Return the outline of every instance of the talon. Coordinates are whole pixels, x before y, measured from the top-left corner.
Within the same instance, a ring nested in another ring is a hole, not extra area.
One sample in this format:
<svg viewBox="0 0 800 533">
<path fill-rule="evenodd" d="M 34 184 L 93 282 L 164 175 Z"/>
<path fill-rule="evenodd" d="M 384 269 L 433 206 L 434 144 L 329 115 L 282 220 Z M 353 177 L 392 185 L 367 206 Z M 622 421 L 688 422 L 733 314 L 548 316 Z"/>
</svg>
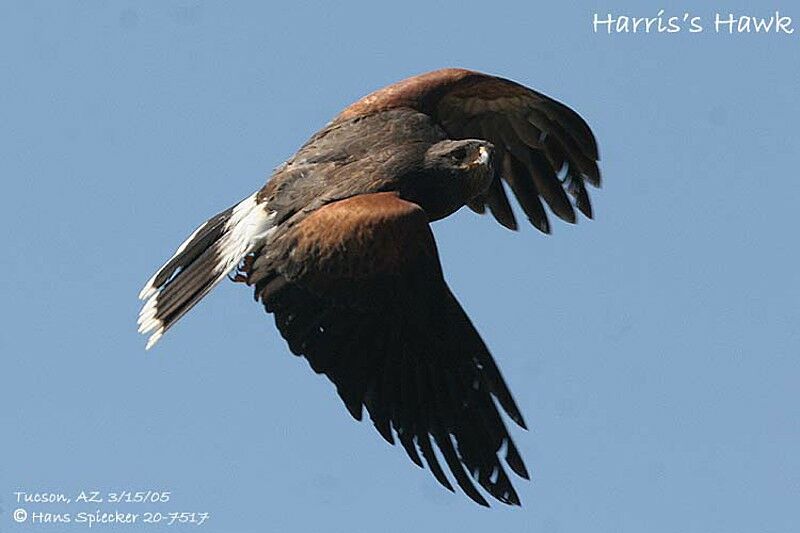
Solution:
<svg viewBox="0 0 800 533">
<path fill-rule="evenodd" d="M 231 277 L 230 274 L 228 277 L 231 281 L 236 282 L 249 284 L 249 276 L 252 270 L 255 260 L 255 255 L 248 255 L 243 258 L 242 262 L 238 265 L 236 269 L 235 276 Z"/>
</svg>

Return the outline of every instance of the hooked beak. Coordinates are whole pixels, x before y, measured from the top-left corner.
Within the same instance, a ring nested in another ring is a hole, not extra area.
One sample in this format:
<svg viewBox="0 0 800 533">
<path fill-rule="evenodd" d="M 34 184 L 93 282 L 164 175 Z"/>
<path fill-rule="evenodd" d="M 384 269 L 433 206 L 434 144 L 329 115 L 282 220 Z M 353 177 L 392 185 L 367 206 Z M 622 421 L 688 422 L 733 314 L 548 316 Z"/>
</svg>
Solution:
<svg viewBox="0 0 800 533">
<path fill-rule="evenodd" d="M 468 163 L 468 168 L 472 168 L 483 165 L 488 165 L 490 158 L 490 153 L 488 149 L 484 146 L 480 146 L 478 149 L 478 154 L 475 159 Z"/>
</svg>

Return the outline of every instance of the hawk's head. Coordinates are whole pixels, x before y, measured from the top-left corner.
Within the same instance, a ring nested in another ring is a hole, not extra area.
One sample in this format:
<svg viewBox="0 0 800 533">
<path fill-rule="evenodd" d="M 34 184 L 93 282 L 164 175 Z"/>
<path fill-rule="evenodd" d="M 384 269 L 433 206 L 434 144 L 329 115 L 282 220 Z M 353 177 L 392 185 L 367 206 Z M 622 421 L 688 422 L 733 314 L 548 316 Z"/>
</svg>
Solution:
<svg viewBox="0 0 800 533">
<path fill-rule="evenodd" d="M 463 205 L 477 196 L 484 193 L 491 184 L 495 174 L 495 166 L 494 147 L 490 142 L 473 139 L 465 140 L 447 140 L 434 144 L 427 152 L 425 158 L 426 167 L 440 177 L 445 179 L 446 188 L 452 187 L 458 201 Z"/>
</svg>

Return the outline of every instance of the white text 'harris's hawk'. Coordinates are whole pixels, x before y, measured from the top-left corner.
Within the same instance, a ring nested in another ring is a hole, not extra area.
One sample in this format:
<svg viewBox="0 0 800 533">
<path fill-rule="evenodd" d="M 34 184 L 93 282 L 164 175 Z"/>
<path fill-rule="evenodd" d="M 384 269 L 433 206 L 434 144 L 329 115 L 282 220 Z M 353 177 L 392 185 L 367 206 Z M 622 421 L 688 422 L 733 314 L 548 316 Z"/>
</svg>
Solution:
<svg viewBox="0 0 800 533">
<path fill-rule="evenodd" d="M 360 421 L 364 406 L 379 433 L 390 443 L 399 440 L 414 464 L 427 466 L 443 487 L 454 490 L 439 461 L 443 459 L 459 487 L 478 504 L 488 505 L 474 481 L 499 501 L 513 505 L 520 502 L 504 465 L 526 480 L 529 474 L 497 408 L 497 403 L 518 426 L 526 425 L 488 349 L 445 282 L 429 223 L 445 217 L 465 205 L 482 214 L 487 207 L 501 224 L 515 230 L 517 226 L 506 192 L 509 187 L 532 224 L 547 234 L 550 228 L 543 201 L 558 218 L 574 223 L 577 209 L 589 218 L 593 215 L 584 182 L 599 186 L 598 149 L 590 128 L 578 114 L 555 100 L 509 80 L 463 69 L 443 69 L 404 80 L 372 93 L 344 110 L 275 171 L 263 188 L 202 224 L 147 283 L 139 296 L 145 301 L 139 316 L 139 331 L 149 335 L 148 348 L 228 274 L 252 286 L 294 354 L 305 356 L 314 370 L 330 378 L 352 416 Z"/>
</svg>

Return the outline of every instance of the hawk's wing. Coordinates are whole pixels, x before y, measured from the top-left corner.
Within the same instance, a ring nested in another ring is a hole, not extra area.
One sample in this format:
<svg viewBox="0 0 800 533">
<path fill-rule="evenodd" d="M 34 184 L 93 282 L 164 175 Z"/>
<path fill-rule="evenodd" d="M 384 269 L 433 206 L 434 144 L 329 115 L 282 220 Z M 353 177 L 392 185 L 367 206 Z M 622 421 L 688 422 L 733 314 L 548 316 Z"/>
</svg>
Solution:
<svg viewBox="0 0 800 533">
<path fill-rule="evenodd" d="M 499 501 L 519 505 L 518 497 L 506 473 L 504 463 L 525 479 L 528 473 L 498 411 L 496 401 L 518 425 L 525 427 L 520 413 L 494 361 L 473 325 L 445 283 L 433 238 L 425 213 L 417 205 L 400 199 L 392 193 L 359 195 L 323 206 L 275 240 L 249 267 L 249 279 L 268 312 L 274 313 L 277 326 L 293 353 L 305 356 L 315 371 L 329 376 L 353 417 L 361 419 L 363 405 L 383 438 L 393 444 L 394 432 L 413 462 L 422 467 L 424 460 L 437 480 L 448 489 L 453 490 L 434 453 L 431 442 L 435 442 L 456 481 L 473 501 L 488 505 L 469 478 L 474 479 Z M 505 443 L 505 462 L 497 457 Z"/>
<path fill-rule="evenodd" d="M 569 222 L 575 222 L 575 213 L 569 196 L 580 211 L 591 219 L 592 210 L 584 182 L 600 186 L 599 157 L 596 141 L 588 125 L 575 111 L 551 98 L 512 81 L 464 69 L 443 69 L 410 78 L 376 91 L 347 108 L 339 117 L 346 118 L 392 107 L 411 107 L 431 115 L 453 139 L 476 138 L 489 140 L 496 146 L 501 167 L 501 175 L 510 187 L 531 222 L 543 232 L 549 233 L 550 227 L 541 199 L 545 201 L 556 215 Z M 501 182 L 496 179 L 485 196 L 469 204 L 475 210 L 482 213 L 486 204 L 500 223 L 516 230 L 516 222 Z"/>
</svg>

